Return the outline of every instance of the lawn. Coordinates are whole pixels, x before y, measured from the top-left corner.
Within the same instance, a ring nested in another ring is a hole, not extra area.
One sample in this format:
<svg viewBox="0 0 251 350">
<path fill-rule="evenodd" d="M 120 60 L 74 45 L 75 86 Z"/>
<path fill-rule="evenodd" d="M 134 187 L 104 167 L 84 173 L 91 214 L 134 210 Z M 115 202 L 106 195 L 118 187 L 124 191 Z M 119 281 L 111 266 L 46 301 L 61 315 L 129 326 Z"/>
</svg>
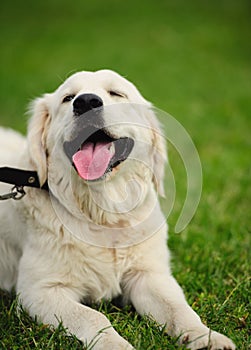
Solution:
<svg viewBox="0 0 251 350">
<path fill-rule="evenodd" d="M 173 253 L 173 270 L 175 276 L 185 291 L 187 299 L 208 326 L 226 334 L 234 340 L 239 350 L 251 349 L 251 325 L 250 290 L 251 272 L 250 268 L 251 202 L 251 27 L 250 15 L 251 9 L 249 0 L 175 1 L 168 0 L 144 1 L 90 1 L 76 0 L 71 3 L 65 0 L 23 1 L 14 0 L 2 2 L 0 14 L 0 124 L 18 129 L 24 133 L 26 129 L 26 107 L 30 100 L 43 93 L 52 91 L 71 73 L 80 70 L 114 69 L 135 83 L 145 97 L 153 102 L 155 106 L 173 115 L 185 128 L 192 138 L 200 156 L 203 172 L 203 190 L 199 206 L 195 216 L 185 230 L 178 234 L 173 231 L 186 195 L 186 176 L 183 164 L 175 149 L 170 145 L 170 162 L 176 181 L 177 193 L 174 208 L 169 217 L 170 228 L 169 245 Z M 46 326 L 37 324 L 24 311 L 17 315 L 15 311 L 15 294 L 9 295 L 2 291 L 0 295 L 0 349 L 82 349 L 78 340 L 66 336 L 62 325 L 53 333 Z M 93 306 L 105 313 L 118 331 L 140 350 L 159 349 L 179 349 L 174 340 L 166 336 L 160 328 L 149 319 L 139 317 L 130 306 L 122 310 L 110 303 Z M 162 201 L 163 210 L 168 211 L 168 203 Z M 169 182 L 165 181 L 167 193 Z"/>
</svg>

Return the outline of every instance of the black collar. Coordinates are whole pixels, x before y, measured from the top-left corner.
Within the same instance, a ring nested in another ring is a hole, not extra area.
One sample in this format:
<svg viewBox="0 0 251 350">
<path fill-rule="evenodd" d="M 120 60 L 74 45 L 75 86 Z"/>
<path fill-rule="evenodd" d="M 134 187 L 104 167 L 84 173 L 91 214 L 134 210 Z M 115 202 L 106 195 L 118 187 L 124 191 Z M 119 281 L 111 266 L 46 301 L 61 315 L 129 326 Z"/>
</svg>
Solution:
<svg viewBox="0 0 251 350">
<path fill-rule="evenodd" d="M 16 186 L 17 187 L 26 187 L 24 186 L 43 189 L 48 191 L 48 184 L 47 180 L 41 187 L 39 180 L 38 175 L 36 171 L 23 170 L 14 168 L 6 167 L 1 167 L 0 170 L 0 182 L 2 182 L 12 184 Z"/>
</svg>

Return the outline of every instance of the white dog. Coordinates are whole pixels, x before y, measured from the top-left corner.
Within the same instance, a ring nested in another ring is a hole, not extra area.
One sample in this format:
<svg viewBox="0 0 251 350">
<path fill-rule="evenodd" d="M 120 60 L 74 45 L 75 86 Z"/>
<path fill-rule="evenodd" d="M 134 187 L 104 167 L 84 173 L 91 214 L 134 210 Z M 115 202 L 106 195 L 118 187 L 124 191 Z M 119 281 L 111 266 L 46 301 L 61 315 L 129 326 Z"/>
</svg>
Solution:
<svg viewBox="0 0 251 350">
<path fill-rule="evenodd" d="M 179 338 L 180 344 L 187 344 L 188 349 L 235 349 L 233 342 L 225 336 L 210 330 L 202 323 L 199 317 L 188 305 L 181 289 L 171 274 L 168 249 L 166 245 L 167 227 L 157 199 L 157 193 L 163 195 L 164 164 L 166 160 L 165 143 L 160 131 L 158 122 L 149 104 L 131 83 L 112 71 L 102 70 L 95 72 L 79 72 L 67 79 L 56 91 L 35 100 L 31 108 L 32 117 L 29 124 L 27 140 L 13 131 L 0 128 L 0 165 L 37 171 L 41 186 L 46 184 L 43 189 L 25 187 L 26 195 L 19 201 L 12 200 L 1 202 L 0 207 L 1 226 L 0 231 L 0 288 L 10 290 L 15 287 L 22 304 L 34 318 L 36 314 L 41 322 L 56 326 L 61 319 L 64 326 L 86 344 L 96 338 L 95 349 L 132 349 L 131 345 L 116 332 L 103 314 L 86 306 L 87 302 L 122 296 L 125 303 L 131 302 L 139 314 L 152 316 L 159 324 L 165 325 L 168 334 Z M 1 184 L 0 195 L 10 189 L 9 185 Z"/>
</svg>

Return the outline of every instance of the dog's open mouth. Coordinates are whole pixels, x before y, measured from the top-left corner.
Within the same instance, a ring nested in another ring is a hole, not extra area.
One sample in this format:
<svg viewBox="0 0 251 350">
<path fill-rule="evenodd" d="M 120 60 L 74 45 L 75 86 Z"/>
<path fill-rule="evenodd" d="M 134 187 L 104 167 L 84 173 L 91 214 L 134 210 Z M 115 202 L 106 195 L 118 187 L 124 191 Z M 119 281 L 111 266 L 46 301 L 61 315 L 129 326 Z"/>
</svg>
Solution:
<svg viewBox="0 0 251 350">
<path fill-rule="evenodd" d="M 115 138 L 108 133 L 105 129 L 97 129 L 93 127 L 90 127 L 83 130 L 74 140 L 65 142 L 64 147 L 65 152 L 81 178 L 88 181 L 93 181 L 101 179 L 108 173 L 110 172 L 122 162 L 126 160 L 133 149 L 134 143 L 133 139 L 129 138 L 130 137 Z"/>
</svg>

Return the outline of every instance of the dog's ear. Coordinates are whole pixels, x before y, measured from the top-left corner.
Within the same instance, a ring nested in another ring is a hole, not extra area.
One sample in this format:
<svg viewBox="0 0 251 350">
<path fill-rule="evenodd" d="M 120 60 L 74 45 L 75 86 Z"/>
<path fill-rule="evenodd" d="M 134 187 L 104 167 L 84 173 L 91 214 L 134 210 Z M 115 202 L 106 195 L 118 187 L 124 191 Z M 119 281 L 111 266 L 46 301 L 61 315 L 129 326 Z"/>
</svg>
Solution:
<svg viewBox="0 0 251 350">
<path fill-rule="evenodd" d="M 29 153 L 31 161 L 35 168 L 38 173 L 39 178 L 41 186 L 46 182 L 47 178 L 47 160 L 46 139 L 49 125 L 50 121 L 50 115 L 48 105 L 49 94 L 45 94 L 45 95 L 41 97 L 36 99 L 30 104 L 29 113 L 31 116 L 28 126 L 28 137 Z"/>
<path fill-rule="evenodd" d="M 159 122 L 153 110 L 152 105 L 148 111 L 148 119 L 150 123 L 152 133 L 153 155 L 153 176 L 152 178 L 156 189 L 160 196 L 165 197 L 164 181 L 165 169 L 165 165 L 167 161 L 167 147 L 163 131 Z"/>
</svg>

